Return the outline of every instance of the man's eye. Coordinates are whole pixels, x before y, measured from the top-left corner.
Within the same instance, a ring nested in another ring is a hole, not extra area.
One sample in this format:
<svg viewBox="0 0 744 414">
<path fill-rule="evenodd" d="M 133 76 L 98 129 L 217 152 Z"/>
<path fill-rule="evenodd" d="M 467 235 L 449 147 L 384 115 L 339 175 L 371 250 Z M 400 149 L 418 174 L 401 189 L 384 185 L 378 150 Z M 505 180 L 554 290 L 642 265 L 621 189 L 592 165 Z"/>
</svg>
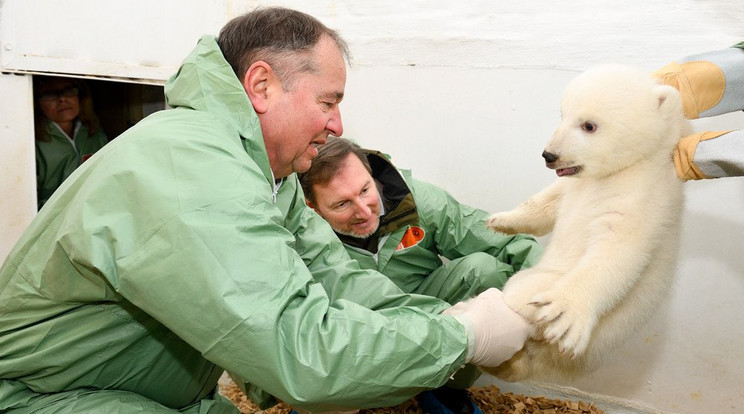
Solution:
<svg viewBox="0 0 744 414">
<path fill-rule="evenodd" d="M 327 110 L 331 109 L 337 105 L 339 103 L 335 100 L 320 100 L 319 103 Z"/>
</svg>

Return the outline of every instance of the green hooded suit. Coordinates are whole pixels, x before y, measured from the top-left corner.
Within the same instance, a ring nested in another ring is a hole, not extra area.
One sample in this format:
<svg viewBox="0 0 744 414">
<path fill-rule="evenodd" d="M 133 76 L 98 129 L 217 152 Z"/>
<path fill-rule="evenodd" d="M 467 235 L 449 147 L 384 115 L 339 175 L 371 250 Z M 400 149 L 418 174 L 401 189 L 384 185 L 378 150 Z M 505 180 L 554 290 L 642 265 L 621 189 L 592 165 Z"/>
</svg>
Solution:
<svg viewBox="0 0 744 414">
<path fill-rule="evenodd" d="M 275 186 L 257 117 L 242 87 L 211 36 L 204 37 L 165 87 L 168 104 L 174 108 L 147 117 L 91 157 L 66 180 L 32 222 L 0 270 L 0 411 L 23 413 L 74 412 L 237 412 L 231 404 L 214 393 L 223 368 L 293 405 L 315 410 L 394 405 L 425 389 L 439 387 L 464 363 L 467 346 L 464 327 L 451 317 L 438 314 L 449 305 L 431 297 L 405 294 L 380 272 L 360 269 L 326 223 L 305 205 L 294 174 Z"/>
</svg>

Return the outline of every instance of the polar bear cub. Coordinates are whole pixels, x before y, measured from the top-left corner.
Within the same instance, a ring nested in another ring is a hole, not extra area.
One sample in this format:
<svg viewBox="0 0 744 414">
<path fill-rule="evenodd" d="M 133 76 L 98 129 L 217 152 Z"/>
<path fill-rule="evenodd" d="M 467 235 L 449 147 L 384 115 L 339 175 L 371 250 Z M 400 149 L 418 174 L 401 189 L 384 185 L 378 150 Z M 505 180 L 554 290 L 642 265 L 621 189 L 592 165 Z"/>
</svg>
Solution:
<svg viewBox="0 0 744 414">
<path fill-rule="evenodd" d="M 672 154 L 679 139 L 692 131 L 684 116 L 679 95 L 675 88 L 658 84 L 648 73 L 620 65 L 600 65 L 581 74 L 568 84 L 561 102 L 561 121 L 542 153 L 548 168 L 555 170 L 558 177 L 555 182 L 511 211 L 494 214 L 487 221 L 488 228 L 505 233 L 528 233 L 539 236 L 553 231 L 543 256 L 534 267 L 514 274 L 504 287 L 504 297 L 507 304 L 534 324 L 533 336 L 519 353 L 499 367 L 485 371 L 509 381 L 532 379 L 553 380 L 568 379 L 596 367 L 604 356 L 616 348 L 652 315 L 669 290 L 675 272 L 683 199 L 682 182 L 676 177 Z"/>
</svg>

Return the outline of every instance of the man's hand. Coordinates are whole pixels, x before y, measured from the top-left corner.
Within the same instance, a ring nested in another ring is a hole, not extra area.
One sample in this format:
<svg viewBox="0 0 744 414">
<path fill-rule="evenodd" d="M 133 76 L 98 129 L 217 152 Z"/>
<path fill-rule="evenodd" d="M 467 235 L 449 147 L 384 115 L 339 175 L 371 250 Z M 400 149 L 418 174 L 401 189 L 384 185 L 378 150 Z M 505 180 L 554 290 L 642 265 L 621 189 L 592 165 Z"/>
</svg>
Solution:
<svg viewBox="0 0 744 414">
<path fill-rule="evenodd" d="M 738 45 L 729 48 L 701 53 L 684 57 L 677 62 L 673 62 L 657 70 L 654 75 L 660 82 L 674 87 L 680 92 L 686 117 L 692 119 L 715 116 L 744 109 L 744 103 L 741 98 L 744 94 L 744 78 L 740 75 L 744 69 L 744 46 Z"/>
<path fill-rule="evenodd" d="M 680 93 L 682 99 L 685 116 L 689 119 L 699 119 L 700 114 L 714 107 L 721 99 L 726 88 L 726 83 L 724 74 L 720 68 L 711 62 L 703 61 L 681 63 L 673 62 L 653 73 L 662 83 L 675 87 Z"/>
<path fill-rule="evenodd" d="M 679 141 L 673 156 L 676 171 L 679 178 L 685 181 L 718 178 L 729 176 L 744 176 L 744 160 L 741 159 L 744 131 L 707 131 L 697 133 L 683 138 Z M 698 147 L 704 148 L 698 155 Z M 712 141 L 718 137 L 720 141 Z"/>
<path fill-rule="evenodd" d="M 479 366 L 490 367 L 495 367 L 510 358 L 523 347 L 531 332 L 532 328 L 530 324 L 518 314 L 509 308 L 504 302 L 502 292 L 492 287 L 471 300 L 457 304 L 442 313 L 453 316 L 465 326 L 468 337 L 468 354 L 465 362 Z"/>
<path fill-rule="evenodd" d="M 690 119 L 709 117 L 744 109 L 744 77 L 740 76 L 744 68 L 744 42 L 732 47 L 688 56 L 667 65 L 654 72 L 654 76 L 662 83 L 672 86 L 679 90 L 683 105 L 685 116 Z M 674 154 L 674 161 L 678 176 L 683 180 L 693 180 L 739 176 L 744 176 L 744 162 L 742 156 L 744 152 L 744 130 L 733 131 L 711 131 L 699 132 L 681 139 Z"/>
</svg>

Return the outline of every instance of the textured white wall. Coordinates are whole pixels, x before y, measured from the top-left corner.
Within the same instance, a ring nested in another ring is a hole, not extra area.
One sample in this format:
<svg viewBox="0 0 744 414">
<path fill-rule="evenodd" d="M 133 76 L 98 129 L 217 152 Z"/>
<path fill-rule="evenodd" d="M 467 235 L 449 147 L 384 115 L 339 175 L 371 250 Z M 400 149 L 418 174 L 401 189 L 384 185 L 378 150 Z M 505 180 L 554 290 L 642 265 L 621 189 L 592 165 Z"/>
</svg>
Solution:
<svg viewBox="0 0 744 414">
<path fill-rule="evenodd" d="M 544 167 L 539 154 L 559 119 L 558 104 L 564 85 L 580 71 L 596 63 L 611 61 L 636 65 L 651 71 L 684 55 L 725 47 L 744 39 L 744 3 L 740 0 L 632 0 L 614 1 L 564 0 L 501 1 L 383 0 L 379 1 L 285 0 L 281 1 L 187 0 L 100 2 L 88 0 L 38 1 L 6 0 L 0 4 L 0 63 L 6 71 L 70 72 L 85 76 L 109 76 L 157 83 L 166 80 L 202 33 L 215 33 L 227 19 L 260 4 L 276 4 L 307 11 L 340 31 L 350 44 L 354 58 L 347 85 L 347 97 L 341 105 L 347 136 L 390 154 L 400 167 L 413 169 L 416 177 L 441 185 L 463 201 L 490 211 L 509 209 L 553 180 L 555 175 Z M 744 295 L 744 260 L 737 236 L 744 233 L 744 177 L 685 184 L 688 198 L 677 287 L 651 324 L 597 373 L 569 385 L 602 398 L 618 398 L 659 410 L 683 413 L 741 413 L 744 409 L 744 332 L 741 299 Z M 699 129 L 744 128 L 744 116 L 740 113 L 696 122 Z M 9 160 L 16 169 L 28 169 L 27 160 Z M 12 187 L 16 195 L 31 192 L 29 185 Z M 0 156 L 10 150 L 6 141 L 1 142 Z M 43 7 L 45 16 L 69 16 L 63 19 L 39 16 Z M 0 90 L 7 90 L 1 77 Z"/>
<path fill-rule="evenodd" d="M 35 175 L 33 133 L 33 119 L 31 87 L 30 77 L 0 74 L 0 92 L 7 99 L 0 99 L 0 265 L 13 244 L 20 236 L 36 212 Z"/>
</svg>

